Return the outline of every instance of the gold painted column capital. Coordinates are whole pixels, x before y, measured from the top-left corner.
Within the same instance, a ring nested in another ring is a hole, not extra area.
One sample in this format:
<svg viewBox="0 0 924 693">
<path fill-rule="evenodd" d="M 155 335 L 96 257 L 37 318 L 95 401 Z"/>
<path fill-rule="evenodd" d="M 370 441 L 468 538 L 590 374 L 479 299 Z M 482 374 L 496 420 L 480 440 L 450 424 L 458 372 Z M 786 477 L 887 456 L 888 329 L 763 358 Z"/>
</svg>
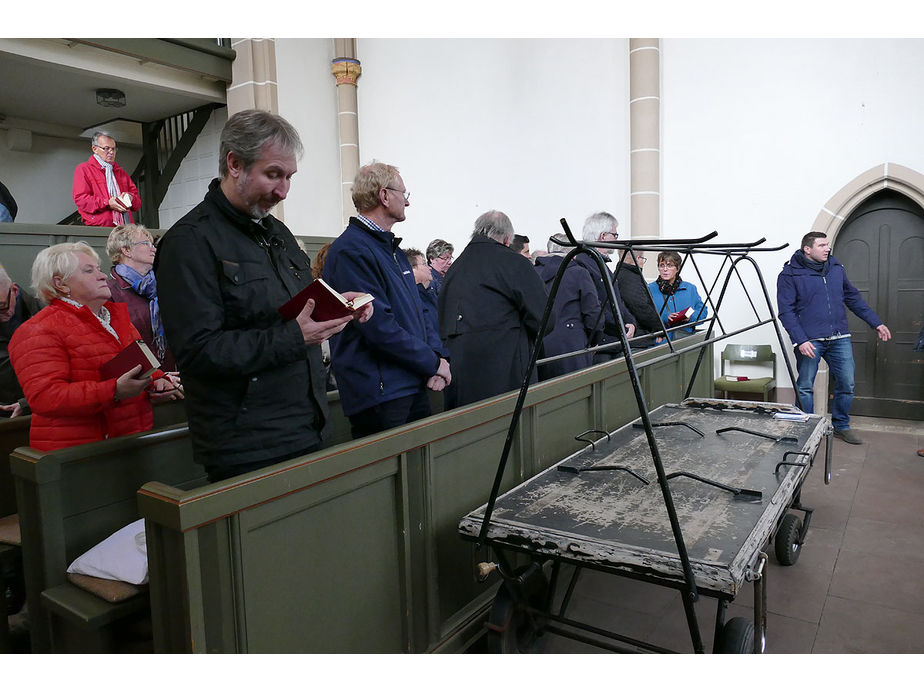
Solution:
<svg viewBox="0 0 924 693">
<path fill-rule="evenodd" d="M 357 86 L 357 79 L 361 76 L 362 70 L 360 61 L 352 58 L 336 58 L 332 60 L 331 70 L 336 80 L 337 86 L 345 84 Z"/>
</svg>

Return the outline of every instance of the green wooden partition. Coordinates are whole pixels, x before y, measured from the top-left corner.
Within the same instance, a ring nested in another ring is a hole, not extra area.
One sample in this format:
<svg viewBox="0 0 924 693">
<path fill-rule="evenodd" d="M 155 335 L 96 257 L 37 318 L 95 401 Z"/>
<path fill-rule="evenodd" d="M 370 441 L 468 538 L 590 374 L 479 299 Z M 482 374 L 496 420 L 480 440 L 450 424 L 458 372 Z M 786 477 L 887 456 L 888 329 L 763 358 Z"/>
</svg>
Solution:
<svg viewBox="0 0 924 693">
<path fill-rule="evenodd" d="M 158 652 L 449 652 L 465 650 L 483 631 L 484 615 L 497 584 L 493 579 L 480 585 L 473 577 L 476 563 L 490 558 L 487 551 L 461 539 L 456 530 L 461 516 L 487 501 L 518 393 L 513 392 L 356 441 L 348 441 L 313 454 L 187 492 L 163 483 L 146 483 L 139 493 L 139 506 L 146 523 L 155 647 Z M 504 478 L 505 490 L 585 446 L 573 438 L 588 429 L 613 430 L 639 416 L 624 360 L 617 360 L 533 386 L 529 391 Z M 660 346 L 637 357 L 648 408 L 681 399 L 700 350 L 645 366 L 667 349 Z M 692 395 L 711 396 L 712 370 L 700 369 Z M 687 345 L 701 339 L 698 335 L 681 341 Z M 706 363 L 711 363 L 711 345 L 706 346 Z"/>
<path fill-rule="evenodd" d="M 22 539 L 22 550 L 33 652 L 47 652 L 49 647 L 48 617 L 40 598 L 42 590 L 65 582 L 67 566 L 78 556 L 117 530 L 139 518 L 135 493 L 146 481 L 157 480 L 186 488 L 205 481 L 203 469 L 194 464 L 186 424 L 176 424 L 166 428 L 45 453 L 28 447 L 17 448 L 9 458 L 15 484 Z"/>
</svg>

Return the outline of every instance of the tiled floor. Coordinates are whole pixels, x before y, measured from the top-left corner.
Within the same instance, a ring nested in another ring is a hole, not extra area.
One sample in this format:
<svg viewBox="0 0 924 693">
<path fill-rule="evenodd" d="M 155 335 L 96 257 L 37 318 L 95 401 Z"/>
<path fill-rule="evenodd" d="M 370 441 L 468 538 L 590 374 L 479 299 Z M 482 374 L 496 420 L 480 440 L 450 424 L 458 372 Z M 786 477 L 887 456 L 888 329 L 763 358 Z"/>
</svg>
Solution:
<svg viewBox="0 0 924 693">
<path fill-rule="evenodd" d="M 831 484 L 826 486 L 818 463 L 803 486 L 802 503 L 814 509 L 808 537 L 795 566 L 779 566 L 771 549 L 767 575 L 768 617 L 766 653 L 924 653 L 924 459 L 915 453 L 924 446 L 924 423 L 854 417 L 853 426 L 865 442 L 856 447 L 835 439 Z M 692 652 L 692 642 L 678 591 L 592 571 L 583 571 L 567 616 L 680 652 Z M 706 651 L 711 651 L 716 601 L 702 597 L 695 607 Z M 538 647 L 545 653 L 601 652 L 596 648 L 550 634 L 541 640 Z M 728 608 L 728 617 L 752 615 L 753 593 L 749 586 Z"/>
</svg>

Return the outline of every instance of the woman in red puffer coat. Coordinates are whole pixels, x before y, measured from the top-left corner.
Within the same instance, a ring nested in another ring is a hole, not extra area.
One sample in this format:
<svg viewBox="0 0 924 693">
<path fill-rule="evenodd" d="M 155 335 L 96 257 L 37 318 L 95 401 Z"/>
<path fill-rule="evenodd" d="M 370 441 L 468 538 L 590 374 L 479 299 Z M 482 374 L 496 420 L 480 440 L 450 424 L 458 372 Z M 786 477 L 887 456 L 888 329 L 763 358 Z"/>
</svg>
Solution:
<svg viewBox="0 0 924 693">
<path fill-rule="evenodd" d="M 53 245 L 39 253 L 32 268 L 32 284 L 37 293 L 48 305 L 16 330 L 9 344 L 10 359 L 33 413 L 30 434 L 30 446 L 40 450 L 52 450 L 148 430 L 153 424 L 151 401 L 181 397 L 182 393 L 166 379 L 139 378 L 140 365 L 116 379 L 100 380 L 99 368 L 140 336 L 132 324 L 125 304 L 110 303 L 110 291 L 95 251 L 84 242 Z"/>
</svg>

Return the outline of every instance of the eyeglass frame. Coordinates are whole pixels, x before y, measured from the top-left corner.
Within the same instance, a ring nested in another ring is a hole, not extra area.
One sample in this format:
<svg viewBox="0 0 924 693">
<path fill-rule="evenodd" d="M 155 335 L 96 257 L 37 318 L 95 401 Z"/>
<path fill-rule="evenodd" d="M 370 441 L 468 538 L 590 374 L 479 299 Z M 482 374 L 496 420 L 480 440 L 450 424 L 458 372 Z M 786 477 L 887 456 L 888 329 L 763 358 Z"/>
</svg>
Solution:
<svg viewBox="0 0 924 693">
<path fill-rule="evenodd" d="M 662 262 L 658 263 L 658 269 L 660 269 L 663 267 L 671 267 L 679 269 L 679 266 L 673 263 L 669 262 Z"/>
<path fill-rule="evenodd" d="M 140 245 L 145 245 L 151 247 L 152 249 L 156 247 L 155 245 L 152 241 L 148 240 L 144 240 L 144 241 L 135 242 L 130 245 L 133 247 Z"/>
<path fill-rule="evenodd" d="M 112 152 L 113 153 L 117 151 L 117 147 L 105 147 L 98 145 L 93 145 L 94 148 L 100 149 L 105 152 L 108 153 Z"/>
<path fill-rule="evenodd" d="M 410 192 L 406 190 L 405 191 L 401 191 L 397 189 L 385 186 L 383 189 L 392 191 L 397 192 L 403 196 L 406 202 L 409 202 Z"/>
</svg>

